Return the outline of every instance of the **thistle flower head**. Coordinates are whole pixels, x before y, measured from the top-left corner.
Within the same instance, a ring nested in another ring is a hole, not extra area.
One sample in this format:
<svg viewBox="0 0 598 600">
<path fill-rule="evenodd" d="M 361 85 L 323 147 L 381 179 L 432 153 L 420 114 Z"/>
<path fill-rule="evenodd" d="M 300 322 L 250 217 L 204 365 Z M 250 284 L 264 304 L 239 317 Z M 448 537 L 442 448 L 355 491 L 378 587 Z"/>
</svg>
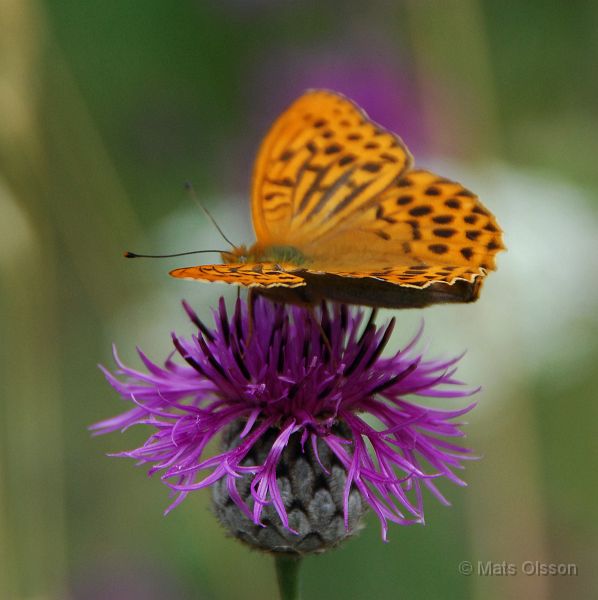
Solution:
<svg viewBox="0 0 598 600">
<path fill-rule="evenodd" d="M 424 522 L 422 488 L 426 488 L 442 502 L 447 503 L 434 482 L 440 476 L 462 485 L 454 470 L 462 468 L 461 460 L 470 457 L 469 450 L 448 440 L 464 435 L 454 420 L 471 409 L 471 404 L 457 410 L 439 410 L 406 399 L 416 397 L 443 399 L 468 396 L 475 392 L 454 378 L 456 360 L 428 360 L 416 349 L 421 332 L 403 349 L 391 356 L 381 356 L 395 325 L 394 319 L 382 327 L 375 326 L 373 315 L 366 321 L 364 311 L 340 305 L 311 309 L 274 304 L 258 297 L 250 317 L 248 305 L 239 299 L 230 318 L 223 299 L 214 314 L 215 327 L 208 330 L 188 304 L 182 303 L 197 331 L 188 339 L 172 334 L 174 350 L 161 367 L 139 351 L 145 370 L 141 371 L 125 366 L 114 352 L 118 369 L 114 375 L 103 369 L 110 383 L 134 407 L 129 412 L 91 426 L 97 434 L 125 429 L 134 424 L 147 424 L 154 430 L 143 446 L 120 454 L 151 465 L 150 474 L 158 472 L 176 496 L 168 511 L 194 490 L 213 486 L 216 514 L 235 535 L 255 545 L 277 551 L 317 551 L 334 544 L 356 529 L 363 510 L 368 506 L 377 514 L 386 540 L 388 522 L 403 524 Z M 209 455 L 208 444 L 222 433 L 222 451 Z M 259 532 L 266 524 L 276 538 Z"/>
</svg>

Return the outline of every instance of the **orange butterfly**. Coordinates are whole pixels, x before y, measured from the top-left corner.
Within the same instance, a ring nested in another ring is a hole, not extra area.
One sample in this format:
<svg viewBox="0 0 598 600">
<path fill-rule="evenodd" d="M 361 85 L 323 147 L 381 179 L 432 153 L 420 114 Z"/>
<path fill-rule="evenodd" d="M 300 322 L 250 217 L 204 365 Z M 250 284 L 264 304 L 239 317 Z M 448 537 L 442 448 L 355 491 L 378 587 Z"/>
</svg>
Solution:
<svg viewBox="0 0 598 600">
<path fill-rule="evenodd" d="M 500 229 L 493 215 L 482 205 L 477 196 L 459 184 L 424 170 L 412 170 L 412 157 L 400 138 L 370 120 L 356 104 L 338 93 L 314 89 L 301 96 L 277 119 L 263 142 L 254 167 L 252 191 L 252 213 L 257 242 L 250 247 L 234 247 L 231 252 L 222 253 L 223 264 L 178 268 L 169 273 L 174 277 L 192 280 L 227 282 L 248 287 L 280 301 L 312 304 L 324 299 L 348 303 L 391 308 L 418 307 L 445 302 L 470 302 L 477 299 L 486 272 L 495 269 L 495 255 L 504 248 Z"/>
</svg>

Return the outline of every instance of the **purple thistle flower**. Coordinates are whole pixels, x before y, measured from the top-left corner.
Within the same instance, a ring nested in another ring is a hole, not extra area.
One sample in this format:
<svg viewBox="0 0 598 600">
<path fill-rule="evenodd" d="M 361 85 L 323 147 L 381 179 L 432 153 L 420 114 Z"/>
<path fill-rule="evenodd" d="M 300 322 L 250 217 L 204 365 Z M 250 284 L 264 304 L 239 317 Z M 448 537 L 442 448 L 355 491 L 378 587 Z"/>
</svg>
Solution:
<svg viewBox="0 0 598 600">
<path fill-rule="evenodd" d="M 187 340 L 172 333 L 174 350 L 161 368 L 139 350 L 146 373 L 125 366 L 114 352 L 117 369 L 115 376 L 102 367 L 111 385 L 135 407 L 123 414 L 91 426 L 96 435 L 125 429 L 134 424 L 150 425 L 155 430 L 142 447 L 117 454 L 151 464 L 150 475 L 160 470 L 162 479 L 177 496 L 166 512 L 181 502 L 190 491 L 213 486 L 217 515 L 233 529 L 244 529 L 240 522 L 259 528 L 278 517 L 281 535 L 291 536 L 302 531 L 293 515 L 293 495 L 305 495 L 315 476 L 329 477 L 327 503 L 334 502 L 345 535 L 354 529 L 363 509 L 369 505 L 379 517 L 386 540 L 388 521 L 404 525 L 424 522 L 422 486 L 428 488 L 442 503 L 449 504 L 433 482 L 443 476 L 460 486 L 465 484 L 453 471 L 462 468 L 461 461 L 471 457 L 469 450 L 446 440 L 464 435 L 453 420 L 472 409 L 473 403 L 458 410 L 441 410 L 413 404 L 405 396 L 444 398 L 465 397 L 477 392 L 454 378 L 456 360 L 428 360 L 416 348 L 422 329 L 405 348 L 390 357 L 381 356 L 394 328 L 394 319 L 379 329 L 374 323 L 374 312 L 366 323 L 363 311 L 340 305 L 313 310 L 274 304 L 257 296 L 251 320 L 245 303 L 239 300 L 230 319 L 223 300 L 214 315 L 216 327 L 210 331 L 186 303 L 182 304 L 198 331 Z M 206 447 L 218 435 L 223 434 L 223 451 L 206 457 Z M 326 502 L 321 499 L 305 512 L 316 520 Z M 292 475 L 299 466 L 312 475 Z M 310 464 L 295 466 L 301 456 Z M 237 513 L 230 524 L 230 508 Z M 307 551 L 321 549 L 317 544 Z"/>
</svg>

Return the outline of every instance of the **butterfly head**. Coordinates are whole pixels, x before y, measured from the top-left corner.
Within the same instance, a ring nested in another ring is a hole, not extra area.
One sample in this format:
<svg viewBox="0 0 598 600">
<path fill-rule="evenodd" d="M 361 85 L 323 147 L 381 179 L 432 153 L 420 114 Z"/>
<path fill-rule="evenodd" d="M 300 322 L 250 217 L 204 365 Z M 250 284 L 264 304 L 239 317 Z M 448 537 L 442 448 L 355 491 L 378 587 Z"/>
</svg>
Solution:
<svg viewBox="0 0 598 600">
<path fill-rule="evenodd" d="M 221 256 L 224 263 L 245 263 L 258 262 L 264 259 L 264 252 L 262 246 L 257 243 L 248 248 L 246 245 L 234 246 L 231 251 L 222 252 Z"/>
<path fill-rule="evenodd" d="M 246 245 L 241 245 L 239 246 L 235 246 L 231 249 L 233 250 L 221 252 L 221 257 L 223 262 L 227 264 L 234 263 L 243 263 L 247 261 L 248 252 Z"/>
</svg>

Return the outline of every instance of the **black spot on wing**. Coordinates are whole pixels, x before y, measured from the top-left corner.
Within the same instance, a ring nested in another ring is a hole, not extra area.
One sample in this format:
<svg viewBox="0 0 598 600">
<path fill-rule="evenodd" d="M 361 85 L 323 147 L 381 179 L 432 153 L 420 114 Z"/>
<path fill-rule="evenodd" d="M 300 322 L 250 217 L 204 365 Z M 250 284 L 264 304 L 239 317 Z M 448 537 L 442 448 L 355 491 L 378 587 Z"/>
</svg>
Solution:
<svg viewBox="0 0 598 600">
<path fill-rule="evenodd" d="M 457 199 L 452 198 L 445 201 L 445 205 L 450 208 L 455 209 L 459 209 L 461 206 L 461 202 Z"/>
<path fill-rule="evenodd" d="M 449 249 L 447 245 L 443 244 L 432 244 L 428 246 L 428 248 L 433 253 L 441 255 L 447 253 Z"/>
<path fill-rule="evenodd" d="M 361 166 L 361 169 L 367 172 L 376 173 L 380 171 L 382 166 L 378 163 L 372 162 L 367 162 Z"/>
<path fill-rule="evenodd" d="M 334 154 L 339 152 L 342 150 L 342 146 L 338 145 L 340 144 L 333 143 L 328 146 L 324 149 L 325 154 Z"/>
<path fill-rule="evenodd" d="M 429 196 L 437 196 L 441 194 L 441 189 L 435 186 L 431 186 L 426 189 L 424 193 Z"/>
<path fill-rule="evenodd" d="M 452 228 L 436 228 L 434 229 L 433 230 L 433 234 L 438 237 L 447 238 L 454 236 L 457 232 L 458 231 Z"/>
<path fill-rule="evenodd" d="M 455 218 L 451 215 L 439 215 L 432 218 L 432 221 L 439 224 L 447 224 L 451 223 L 454 219 Z"/>
<path fill-rule="evenodd" d="M 413 208 L 409 210 L 409 214 L 413 216 L 423 216 L 428 214 L 432 212 L 432 207 L 428 205 L 422 205 Z"/>
</svg>

